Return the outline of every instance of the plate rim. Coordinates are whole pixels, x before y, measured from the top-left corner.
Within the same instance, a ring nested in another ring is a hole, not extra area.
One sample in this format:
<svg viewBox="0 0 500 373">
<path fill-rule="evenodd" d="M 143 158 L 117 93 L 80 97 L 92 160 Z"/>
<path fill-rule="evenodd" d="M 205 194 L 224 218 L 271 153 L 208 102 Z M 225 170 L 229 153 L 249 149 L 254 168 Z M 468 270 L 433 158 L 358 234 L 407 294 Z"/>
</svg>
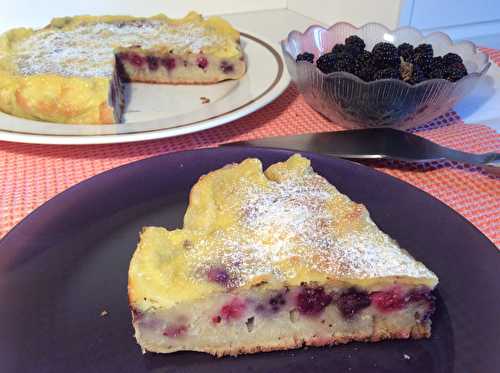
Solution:
<svg viewBox="0 0 500 373">
<path fill-rule="evenodd" d="M 229 123 L 246 116 L 268 105 L 281 95 L 289 86 L 291 79 L 285 66 L 283 55 L 278 44 L 259 34 L 240 29 L 240 35 L 258 44 L 270 52 L 276 60 L 278 67 L 278 71 L 273 81 L 264 91 L 253 97 L 246 103 L 223 113 L 215 115 L 211 117 L 175 127 L 129 133 L 98 135 L 68 135 L 38 134 L 0 129 L 0 141 L 7 141 L 21 143 L 52 145 L 91 145 L 125 143 L 144 141 L 174 137 L 202 131 Z"/>
</svg>

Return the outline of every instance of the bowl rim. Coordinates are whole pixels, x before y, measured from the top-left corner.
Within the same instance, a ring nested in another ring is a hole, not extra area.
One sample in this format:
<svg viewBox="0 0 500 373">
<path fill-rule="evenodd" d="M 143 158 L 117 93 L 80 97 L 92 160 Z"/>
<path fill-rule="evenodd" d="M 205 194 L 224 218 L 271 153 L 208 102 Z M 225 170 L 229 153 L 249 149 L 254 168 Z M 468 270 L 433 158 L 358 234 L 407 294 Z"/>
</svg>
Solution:
<svg viewBox="0 0 500 373">
<path fill-rule="evenodd" d="M 475 77 L 479 78 L 487 72 L 491 65 L 491 61 L 488 55 L 484 52 L 478 49 L 477 45 L 471 41 L 467 40 L 461 40 L 457 42 L 453 41 L 448 34 L 440 31 L 434 31 L 427 34 L 412 26 L 400 26 L 392 29 L 381 23 L 375 22 L 368 22 L 358 27 L 346 21 L 341 21 L 335 23 L 328 27 L 315 24 L 308 26 L 304 32 L 293 30 L 288 33 L 287 37 L 280 42 L 285 58 L 289 58 L 298 66 L 314 65 L 306 61 L 296 61 L 289 51 L 288 46 L 295 37 L 310 34 L 315 30 L 319 29 L 328 32 L 341 25 L 345 25 L 356 30 L 360 30 L 367 27 L 372 26 L 380 27 L 388 33 L 394 33 L 403 30 L 409 30 L 418 34 L 422 39 L 435 35 L 445 39 L 448 45 L 468 45 L 472 50 L 474 55 L 478 55 L 485 56 L 485 63 L 475 72 L 469 73 L 465 76 L 457 81 L 453 82 L 440 78 L 429 79 L 413 85 L 402 80 L 390 79 L 383 79 L 367 82 L 352 73 L 341 71 L 329 73 L 327 74 L 316 68 L 317 72 L 326 78 L 337 77 L 352 77 L 358 82 L 366 85 L 375 84 L 382 82 L 398 82 L 410 88 L 420 87 L 421 85 L 443 82 L 454 85 L 467 79 L 468 80 Z"/>
</svg>

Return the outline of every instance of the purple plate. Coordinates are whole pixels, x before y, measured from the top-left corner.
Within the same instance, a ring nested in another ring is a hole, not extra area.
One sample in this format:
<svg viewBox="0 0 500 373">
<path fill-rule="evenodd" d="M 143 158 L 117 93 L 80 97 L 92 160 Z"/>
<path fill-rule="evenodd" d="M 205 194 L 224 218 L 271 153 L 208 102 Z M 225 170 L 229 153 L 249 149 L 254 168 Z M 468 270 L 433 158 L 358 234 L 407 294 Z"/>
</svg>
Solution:
<svg viewBox="0 0 500 373">
<path fill-rule="evenodd" d="M 314 169 L 356 201 L 366 204 L 376 223 L 434 271 L 440 279 L 432 339 L 416 341 L 391 341 L 376 343 L 355 343 L 329 348 L 312 348 L 219 359 L 201 353 L 187 352 L 164 355 L 148 353 L 143 355 L 134 339 L 127 299 L 127 270 L 142 225 L 162 225 L 171 228 L 180 227 L 190 188 L 202 174 L 231 162 L 236 162 L 248 157 L 259 157 L 266 165 L 286 159 L 292 153 L 285 150 L 235 147 L 184 152 L 155 157 L 123 166 L 94 177 L 73 187 L 41 206 L 14 228 L 0 243 L 0 371 L 5 372 L 290 372 L 354 372 L 467 372 L 495 372 L 500 368 L 500 254 L 491 242 L 462 217 L 429 195 L 399 180 L 357 164 L 311 153 L 303 153 L 312 160 Z M 104 309 L 108 316 L 99 315 Z"/>
</svg>

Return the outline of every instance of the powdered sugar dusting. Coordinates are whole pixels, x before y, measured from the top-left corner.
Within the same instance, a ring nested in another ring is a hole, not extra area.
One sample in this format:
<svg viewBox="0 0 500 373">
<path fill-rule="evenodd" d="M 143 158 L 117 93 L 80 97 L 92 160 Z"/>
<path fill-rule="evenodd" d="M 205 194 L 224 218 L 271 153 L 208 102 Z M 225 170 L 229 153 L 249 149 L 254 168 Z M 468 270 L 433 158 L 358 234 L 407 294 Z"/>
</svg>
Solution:
<svg viewBox="0 0 500 373">
<path fill-rule="evenodd" d="M 197 53 L 207 47 L 224 43 L 225 37 L 211 33 L 201 26 L 191 23 L 180 24 L 176 25 L 154 20 L 137 21 L 117 23 L 100 23 L 85 25 L 69 30 L 48 29 L 38 31 L 15 46 L 15 63 L 20 74 L 27 75 L 50 73 L 66 76 L 93 77 L 97 76 L 106 77 L 111 77 L 114 69 L 114 50 L 119 47 L 141 46 L 144 50 L 162 46 L 178 52 L 186 50 Z"/>
<path fill-rule="evenodd" d="M 240 209 L 238 224 L 215 232 L 212 236 L 197 243 L 197 249 L 189 251 L 190 261 L 197 269 L 197 273 L 203 273 L 213 265 L 222 266 L 231 274 L 234 286 L 242 286 L 258 276 L 270 274 L 281 280 L 286 280 L 297 276 L 298 272 L 303 270 L 323 273 L 332 278 L 349 279 L 359 279 L 390 276 L 405 276 L 421 278 L 434 278 L 432 272 L 399 249 L 396 243 L 378 229 L 365 211 L 342 195 L 323 178 L 311 172 L 305 176 L 291 177 L 282 182 L 270 182 L 268 188 L 249 184 L 242 193 L 244 202 Z M 347 226 L 357 229 L 338 229 Z"/>
</svg>

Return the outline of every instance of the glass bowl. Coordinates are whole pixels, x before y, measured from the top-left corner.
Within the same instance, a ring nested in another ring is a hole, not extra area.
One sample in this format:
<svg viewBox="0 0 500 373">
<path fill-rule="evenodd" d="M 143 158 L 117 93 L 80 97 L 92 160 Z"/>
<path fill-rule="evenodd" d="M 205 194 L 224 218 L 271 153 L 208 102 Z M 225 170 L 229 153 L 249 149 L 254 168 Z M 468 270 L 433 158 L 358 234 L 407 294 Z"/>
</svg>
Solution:
<svg viewBox="0 0 500 373">
<path fill-rule="evenodd" d="M 380 23 L 368 23 L 359 28 L 347 23 L 343 22 L 335 24 L 328 29 L 315 25 L 311 26 L 303 33 L 293 30 L 281 44 L 290 76 L 309 105 L 332 121 L 347 128 L 390 127 L 405 129 L 424 124 L 448 111 L 471 90 L 488 69 L 490 65 L 488 56 L 477 49 L 473 42 L 465 41 L 455 43 L 445 33 L 435 32 L 425 36 L 415 28 L 407 27 L 390 30 Z M 370 82 L 365 82 L 353 74 L 345 72 L 322 73 L 315 65 L 305 61 L 295 62 L 296 57 L 299 53 L 308 52 L 314 53 L 316 60 L 322 53 L 329 52 L 336 43 L 343 43 L 349 35 L 357 35 L 365 41 L 367 50 L 371 50 L 376 43 L 383 41 L 390 42 L 396 45 L 406 42 L 416 46 L 422 43 L 427 43 L 433 46 L 435 56 L 441 56 L 451 51 L 461 56 L 469 74 L 456 82 L 441 79 L 430 79 L 413 86 L 401 80 L 384 79 Z"/>
</svg>

